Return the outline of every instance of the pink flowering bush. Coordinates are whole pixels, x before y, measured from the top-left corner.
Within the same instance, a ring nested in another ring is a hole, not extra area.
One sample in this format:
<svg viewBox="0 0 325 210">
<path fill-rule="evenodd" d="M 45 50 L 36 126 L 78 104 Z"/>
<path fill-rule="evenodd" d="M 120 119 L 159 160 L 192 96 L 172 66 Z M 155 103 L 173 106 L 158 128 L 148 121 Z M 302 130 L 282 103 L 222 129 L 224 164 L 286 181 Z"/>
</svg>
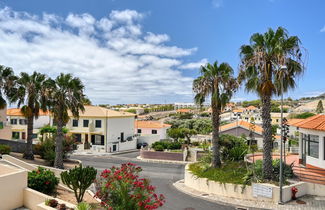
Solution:
<svg viewBox="0 0 325 210">
<path fill-rule="evenodd" d="M 113 167 L 109 170 L 107 169 L 102 172 L 99 179 L 96 182 L 98 190 L 95 196 L 102 200 L 101 205 L 106 208 L 112 210 L 126 210 L 130 209 L 135 210 L 157 209 L 164 204 L 165 200 L 163 195 L 157 195 L 155 192 L 155 187 L 150 184 L 148 179 L 140 179 L 138 174 L 142 171 L 141 167 L 137 167 L 136 165 L 131 163 L 123 164 L 122 163 L 121 167 Z"/>
</svg>

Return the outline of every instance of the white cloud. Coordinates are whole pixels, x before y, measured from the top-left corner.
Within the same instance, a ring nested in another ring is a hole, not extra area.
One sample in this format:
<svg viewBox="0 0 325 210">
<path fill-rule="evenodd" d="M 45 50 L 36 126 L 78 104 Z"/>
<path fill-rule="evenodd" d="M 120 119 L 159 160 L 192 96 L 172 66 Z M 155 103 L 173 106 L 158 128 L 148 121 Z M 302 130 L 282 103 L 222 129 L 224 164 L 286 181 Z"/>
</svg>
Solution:
<svg viewBox="0 0 325 210">
<path fill-rule="evenodd" d="M 197 62 L 193 62 L 185 64 L 179 66 L 180 69 L 198 69 L 203 65 L 204 65 L 209 61 L 206 59 L 207 58 L 203 59 Z"/>
<path fill-rule="evenodd" d="M 321 28 L 320 32 L 325 32 L 325 26 L 322 28 Z"/>
<path fill-rule="evenodd" d="M 192 100 L 192 91 L 191 86 L 193 78 L 183 76 L 177 67 L 183 63 L 182 58 L 195 52 L 196 48 L 186 49 L 176 46 L 165 45 L 170 38 L 165 34 L 156 34 L 149 32 L 143 32 L 140 22 L 144 15 L 133 10 L 113 11 L 106 17 L 97 20 L 89 14 L 70 14 L 66 17 L 46 13 L 40 16 L 36 16 L 25 12 L 17 12 L 4 7 L 0 12 L 0 64 L 13 67 L 17 73 L 22 71 L 31 72 L 35 70 L 45 73 L 52 77 L 57 76 L 60 72 L 71 73 L 81 78 L 86 87 L 86 94 L 96 103 L 127 103 L 146 102 L 150 103 L 175 100 L 179 98 L 186 100 Z"/>
<path fill-rule="evenodd" d="M 220 8 L 223 4 L 223 0 L 212 0 L 212 6 L 216 8 Z"/>
</svg>

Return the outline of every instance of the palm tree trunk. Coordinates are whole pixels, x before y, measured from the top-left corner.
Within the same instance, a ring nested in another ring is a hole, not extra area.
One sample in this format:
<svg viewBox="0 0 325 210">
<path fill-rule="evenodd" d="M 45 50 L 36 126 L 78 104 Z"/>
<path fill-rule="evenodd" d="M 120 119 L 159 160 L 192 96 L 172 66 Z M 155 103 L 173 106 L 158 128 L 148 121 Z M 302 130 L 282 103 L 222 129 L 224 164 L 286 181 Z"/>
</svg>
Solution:
<svg viewBox="0 0 325 210">
<path fill-rule="evenodd" d="M 27 140 L 26 147 L 25 151 L 23 155 L 23 158 L 31 160 L 34 160 L 33 149 L 33 122 L 34 118 L 35 117 L 31 116 L 27 118 Z"/>
<path fill-rule="evenodd" d="M 220 120 L 219 116 L 220 114 L 218 109 L 216 103 L 212 101 L 211 105 L 212 111 L 212 124 L 213 128 L 212 137 L 212 153 L 213 151 L 212 158 L 212 167 L 217 168 L 221 166 L 220 150 L 219 133 Z"/>
<path fill-rule="evenodd" d="M 63 120 L 59 119 L 57 123 L 57 132 L 56 139 L 55 156 L 54 167 L 63 169 L 64 168 L 63 163 L 63 140 L 64 136 L 63 131 Z"/>
<path fill-rule="evenodd" d="M 271 179 L 273 175 L 272 156 L 272 139 L 271 110 L 271 96 L 263 96 L 261 97 L 262 105 L 262 117 L 263 137 L 263 178 L 269 180 Z"/>
</svg>

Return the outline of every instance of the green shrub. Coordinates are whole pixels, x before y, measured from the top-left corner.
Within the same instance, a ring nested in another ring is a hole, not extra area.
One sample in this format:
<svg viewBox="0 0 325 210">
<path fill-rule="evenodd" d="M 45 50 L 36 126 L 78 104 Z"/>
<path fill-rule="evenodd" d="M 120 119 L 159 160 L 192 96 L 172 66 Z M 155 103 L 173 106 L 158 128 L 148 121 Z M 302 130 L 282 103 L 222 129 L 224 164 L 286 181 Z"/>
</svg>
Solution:
<svg viewBox="0 0 325 210">
<path fill-rule="evenodd" d="M 161 145 L 156 145 L 154 148 L 155 151 L 164 151 L 164 147 Z"/>
<path fill-rule="evenodd" d="M 91 210 L 92 208 L 90 204 L 83 202 L 80 203 L 79 202 L 76 208 L 76 210 Z"/>
<path fill-rule="evenodd" d="M 68 170 L 70 171 L 65 171 L 61 173 L 61 179 L 64 184 L 74 191 L 76 199 L 78 203 L 82 202 L 84 195 L 85 192 L 95 179 L 96 178 L 97 170 L 92 167 L 87 166 L 83 168 L 81 164 L 77 167 L 77 166 L 73 169 Z"/>
<path fill-rule="evenodd" d="M 1 155 L 8 154 L 9 155 L 11 151 L 11 150 L 10 146 L 6 145 L 4 145 L 0 144 L 0 153 Z"/>
<path fill-rule="evenodd" d="M 201 144 L 198 142 L 192 142 L 191 144 L 194 146 L 199 146 Z"/>
<path fill-rule="evenodd" d="M 38 169 L 31 171 L 33 172 L 28 172 L 28 187 L 38 191 L 49 195 L 52 194 L 56 191 L 56 188 L 59 183 L 59 180 L 56 176 L 55 178 L 54 172 L 51 171 L 42 167 L 38 167 Z"/>
<path fill-rule="evenodd" d="M 180 148 L 182 147 L 181 143 L 177 142 L 171 142 L 167 144 L 167 149 L 174 150 L 182 149 Z"/>
<path fill-rule="evenodd" d="M 261 160 L 257 160 L 253 166 L 254 166 L 254 168 L 248 171 L 245 177 L 245 183 L 258 182 L 262 182 L 263 180 L 263 171 L 262 169 L 263 165 L 263 161 Z M 279 181 L 280 164 L 280 160 L 278 159 L 276 159 L 272 161 L 273 169 L 273 176 L 271 181 L 275 182 L 277 184 Z M 286 183 L 288 178 L 294 178 L 295 176 L 292 169 L 293 165 L 294 164 L 289 165 L 285 164 L 283 164 L 283 182 Z M 254 175 L 254 171 L 255 173 L 255 178 Z"/>
<path fill-rule="evenodd" d="M 158 141 L 160 142 L 156 142 L 152 144 L 152 148 L 157 151 L 163 151 L 165 149 L 176 150 L 181 149 L 182 145 L 181 143 L 177 142 L 172 142 L 162 141 Z"/>
<path fill-rule="evenodd" d="M 213 168 L 208 165 L 210 164 L 202 164 L 201 162 L 197 162 L 189 165 L 189 169 L 191 173 L 200 178 L 206 178 L 210 180 L 219 182 L 223 183 L 244 184 L 244 178 L 247 172 L 247 170 L 244 162 L 224 162 L 221 167 L 222 168 Z"/>
<path fill-rule="evenodd" d="M 221 154 L 223 162 L 224 161 L 243 161 L 245 156 L 248 152 L 249 148 L 244 138 L 240 137 L 236 137 L 231 135 L 221 135 L 220 138 Z"/>
<path fill-rule="evenodd" d="M 52 166 L 54 162 L 55 156 L 55 141 L 53 137 L 48 137 L 38 143 L 35 148 L 35 153 L 40 155 L 42 159 L 44 159 Z M 63 141 L 63 157 L 66 158 L 67 158 L 68 153 L 72 151 L 73 149 L 73 145 L 75 144 L 75 140 L 70 136 L 65 136 L 64 140 Z"/>
</svg>

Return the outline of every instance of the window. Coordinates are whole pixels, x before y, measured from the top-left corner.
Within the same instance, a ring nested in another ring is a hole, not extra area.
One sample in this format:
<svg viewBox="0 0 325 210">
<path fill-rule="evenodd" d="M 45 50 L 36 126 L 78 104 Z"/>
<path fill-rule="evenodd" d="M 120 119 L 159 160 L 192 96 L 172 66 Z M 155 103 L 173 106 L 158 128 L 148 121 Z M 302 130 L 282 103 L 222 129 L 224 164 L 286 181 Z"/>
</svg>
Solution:
<svg viewBox="0 0 325 210">
<path fill-rule="evenodd" d="M 101 128 L 101 122 L 103 121 L 99 120 L 96 120 L 95 123 L 95 127 L 97 128 Z"/>
<path fill-rule="evenodd" d="M 22 132 L 22 139 L 26 139 L 26 133 L 24 132 Z"/>
<path fill-rule="evenodd" d="M 157 130 L 152 130 L 152 134 L 157 134 Z"/>
<path fill-rule="evenodd" d="M 11 119 L 10 122 L 10 124 L 15 125 L 17 125 L 17 119 Z"/>
<path fill-rule="evenodd" d="M 19 139 L 19 135 L 20 137 L 19 133 L 20 132 L 12 132 L 12 139 Z"/>
<path fill-rule="evenodd" d="M 279 122 L 279 119 L 276 119 L 276 122 Z"/>
<path fill-rule="evenodd" d="M 22 125 L 26 125 L 27 124 L 27 120 L 25 119 L 19 119 L 19 124 Z"/>
<path fill-rule="evenodd" d="M 73 118 L 72 125 L 74 127 L 78 127 L 78 120 L 74 119 Z"/>
<path fill-rule="evenodd" d="M 137 133 L 141 133 L 143 131 L 141 129 L 137 129 Z"/>
<path fill-rule="evenodd" d="M 123 142 L 124 140 L 124 134 L 125 133 L 121 132 L 120 137 L 120 141 Z"/>
<path fill-rule="evenodd" d="M 93 145 L 105 145 L 104 140 L 105 136 L 104 138 L 104 135 L 91 135 L 91 141 Z"/>
<path fill-rule="evenodd" d="M 37 133 L 33 133 L 32 135 L 32 139 L 37 139 L 38 135 Z"/>
<path fill-rule="evenodd" d="M 0 122 L 0 129 L 3 129 L 4 127 L 4 123 L 2 122 Z"/>
<path fill-rule="evenodd" d="M 89 125 L 89 120 L 83 120 L 83 127 L 88 127 Z"/>
<path fill-rule="evenodd" d="M 319 136 L 315 135 L 308 135 L 308 156 L 314 157 L 315 158 L 319 158 Z"/>
</svg>

